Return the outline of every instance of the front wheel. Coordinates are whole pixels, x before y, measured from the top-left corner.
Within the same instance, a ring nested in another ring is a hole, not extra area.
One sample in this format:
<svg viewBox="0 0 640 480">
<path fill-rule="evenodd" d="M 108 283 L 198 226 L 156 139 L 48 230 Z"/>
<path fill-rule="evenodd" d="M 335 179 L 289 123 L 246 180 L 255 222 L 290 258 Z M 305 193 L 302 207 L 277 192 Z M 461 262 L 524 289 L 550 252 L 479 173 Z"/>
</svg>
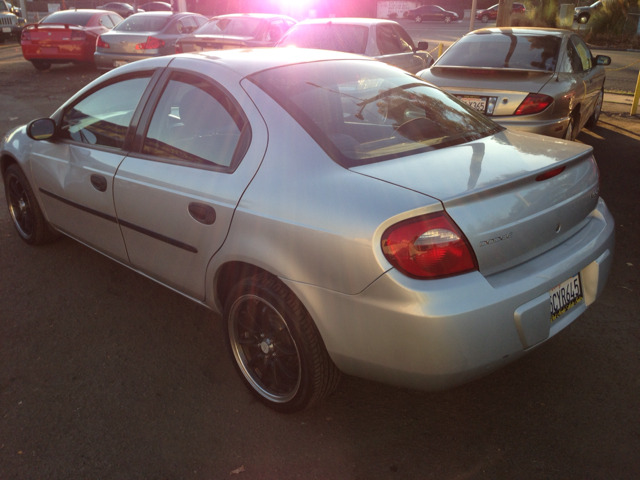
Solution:
<svg viewBox="0 0 640 480">
<path fill-rule="evenodd" d="M 418 14 L 415 18 L 415 22 L 418 23 L 422 23 L 422 17 L 419 15 Z"/>
<path fill-rule="evenodd" d="M 336 388 L 340 374 L 328 355 L 318 331 L 305 308 L 290 290 L 276 278 L 264 274 L 243 279 L 235 285 L 226 304 L 224 315 L 231 352 L 244 381 L 250 389 L 261 401 L 277 411 L 289 413 L 305 409 L 321 401 Z"/>
<path fill-rule="evenodd" d="M 32 189 L 26 177 L 20 168 L 16 165 L 12 165 L 7 168 L 4 177 L 4 183 L 6 199 L 12 221 L 15 228 L 23 241 L 31 245 L 37 245 L 49 242 L 57 237 L 57 233 L 51 229 L 42 212 L 38 204 Z"/>
<path fill-rule="evenodd" d="M 452 19 L 450 16 L 445 16 L 444 19 L 444 23 L 447 24 L 451 23 Z"/>
<path fill-rule="evenodd" d="M 489 19 L 488 15 L 484 15 L 481 17 L 481 21 L 484 23 L 488 23 Z"/>
<path fill-rule="evenodd" d="M 583 14 L 578 17 L 578 23 L 582 24 L 586 24 L 589 20 L 589 15 L 587 14 Z"/>
</svg>

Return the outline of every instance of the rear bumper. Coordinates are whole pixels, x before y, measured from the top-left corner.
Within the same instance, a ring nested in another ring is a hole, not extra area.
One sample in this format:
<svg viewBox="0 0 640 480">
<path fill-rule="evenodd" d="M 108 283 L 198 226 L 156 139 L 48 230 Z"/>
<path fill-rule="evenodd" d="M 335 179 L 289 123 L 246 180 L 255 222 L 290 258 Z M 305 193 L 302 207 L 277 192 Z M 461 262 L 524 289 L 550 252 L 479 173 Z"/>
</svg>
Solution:
<svg viewBox="0 0 640 480">
<path fill-rule="evenodd" d="M 306 305 L 318 327 L 333 361 L 345 373 L 386 383 L 418 389 L 435 390 L 454 386 L 484 375 L 514 360 L 556 334 L 579 317 L 602 292 L 611 268 L 614 245 L 614 220 L 602 199 L 587 225 L 567 241 L 544 254 L 506 271 L 486 277 L 478 272 L 440 280 L 425 281 L 408 278 L 391 269 L 358 295 L 345 295 L 302 284 L 287 282 Z M 582 282 L 584 299 L 553 322 L 550 313 L 550 290 L 579 273 Z"/>
<path fill-rule="evenodd" d="M 533 120 L 526 120 L 525 117 L 489 117 L 494 121 L 507 128 L 515 130 L 538 134 L 559 138 L 563 138 L 569 124 L 570 118 L 568 117 L 564 117 L 556 119 L 531 121 Z"/>
<path fill-rule="evenodd" d="M 94 62 L 97 68 L 102 69 L 110 69 L 142 59 L 155 57 L 159 55 L 132 55 L 120 54 L 116 55 L 99 52 L 94 52 Z"/>
</svg>

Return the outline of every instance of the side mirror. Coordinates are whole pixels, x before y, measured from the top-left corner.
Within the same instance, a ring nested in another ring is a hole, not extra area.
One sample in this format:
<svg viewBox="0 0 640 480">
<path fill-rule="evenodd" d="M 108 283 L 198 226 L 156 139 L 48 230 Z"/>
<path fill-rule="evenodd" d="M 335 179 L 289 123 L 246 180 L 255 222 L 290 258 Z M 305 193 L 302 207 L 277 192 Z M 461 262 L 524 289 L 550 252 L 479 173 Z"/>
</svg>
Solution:
<svg viewBox="0 0 640 480">
<path fill-rule="evenodd" d="M 611 58 L 608 56 L 602 55 L 598 55 L 595 60 L 596 65 L 605 65 L 603 66 L 610 65 L 611 63 Z"/>
<path fill-rule="evenodd" d="M 419 41 L 418 44 L 417 49 L 420 50 L 428 50 L 429 46 L 429 43 L 426 41 Z"/>
<path fill-rule="evenodd" d="M 55 122 L 50 118 L 44 118 L 42 119 L 38 119 L 31 122 L 27 125 L 27 135 L 31 138 L 35 140 L 48 140 L 52 138 L 55 134 L 56 126 Z"/>
</svg>

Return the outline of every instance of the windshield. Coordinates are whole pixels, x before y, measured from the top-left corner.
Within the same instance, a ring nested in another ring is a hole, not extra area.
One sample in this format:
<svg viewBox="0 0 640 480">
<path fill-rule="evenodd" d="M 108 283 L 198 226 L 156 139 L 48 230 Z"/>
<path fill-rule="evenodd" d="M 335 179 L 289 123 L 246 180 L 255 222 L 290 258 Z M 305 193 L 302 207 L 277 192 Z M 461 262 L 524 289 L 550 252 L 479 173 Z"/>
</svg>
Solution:
<svg viewBox="0 0 640 480">
<path fill-rule="evenodd" d="M 364 54 L 366 49 L 368 34 L 368 28 L 364 26 L 327 23 L 325 24 L 310 24 L 294 26 L 278 46 L 296 46 L 302 48 L 311 48 L 340 51 L 351 53 Z"/>
<path fill-rule="evenodd" d="M 307 63 L 276 68 L 254 74 L 250 79 L 282 106 L 316 141 L 332 158 L 345 167 L 349 167 L 464 143 L 496 133 L 503 128 L 481 115 L 471 110 L 454 98 L 435 87 L 407 73 L 376 61 L 351 60 Z"/>
<path fill-rule="evenodd" d="M 120 23 L 113 29 L 114 31 L 129 32 L 157 32 L 163 30 L 166 25 L 170 21 L 170 17 L 165 15 L 147 15 L 135 16 L 136 15 L 129 17 Z"/>
<path fill-rule="evenodd" d="M 504 68 L 547 71 L 555 71 L 562 38 L 557 36 L 543 35 L 516 35 L 508 31 L 501 33 L 474 34 L 464 37 L 450 47 L 436 63 L 437 66 L 481 67 L 494 68 Z"/>
</svg>

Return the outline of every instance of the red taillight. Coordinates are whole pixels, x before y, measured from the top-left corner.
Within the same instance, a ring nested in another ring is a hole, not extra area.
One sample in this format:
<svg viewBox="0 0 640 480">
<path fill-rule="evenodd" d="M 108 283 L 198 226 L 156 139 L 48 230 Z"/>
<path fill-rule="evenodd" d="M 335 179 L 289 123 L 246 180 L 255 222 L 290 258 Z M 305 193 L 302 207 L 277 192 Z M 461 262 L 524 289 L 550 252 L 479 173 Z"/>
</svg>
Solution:
<svg viewBox="0 0 640 480">
<path fill-rule="evenodd" d="M 106 49 L 110 48 L 110 47 L 109 43 L 105 42 L 102 37 L 103 36 L 99 36 L 97 40 L 96 46 L 99 48 L 103 48 Z"/>
<path fill-rule="evenodd" d="M 146 50 L 159 49 L 165 45 L 164 41 L 152 36 L 147 38 L 146 42 L 142 43 L 136 45 L 136 50 Z"/>
<path fill-rule="evenodd" d="M 547 171 L 537 176 L 535 180 L 538 181 L 544 181 L 554 177 L 558 175 L 564 171 L 566 167 L 567 166 L 561 166 Z"/>
<path fill-rule="evenodd" d="M 522 115 L 535 114 L 541 112 L 549 106 L 553 102 L 553 98 L 547 95 L 530 93 L 523 101 L 515 111 L 515 115 Z"/>
<path fill-rule="evenodd" d="M 469 272 L 477 269 L 477 261 L 464 235 L 447 214 L 443 212 L 413 218 L 389 227 L 382 236 L 382 249 L 385 256 L 391 264 L 405 274 L 415 278 L 423 278 L 434 279 Z"/>
</svg>

